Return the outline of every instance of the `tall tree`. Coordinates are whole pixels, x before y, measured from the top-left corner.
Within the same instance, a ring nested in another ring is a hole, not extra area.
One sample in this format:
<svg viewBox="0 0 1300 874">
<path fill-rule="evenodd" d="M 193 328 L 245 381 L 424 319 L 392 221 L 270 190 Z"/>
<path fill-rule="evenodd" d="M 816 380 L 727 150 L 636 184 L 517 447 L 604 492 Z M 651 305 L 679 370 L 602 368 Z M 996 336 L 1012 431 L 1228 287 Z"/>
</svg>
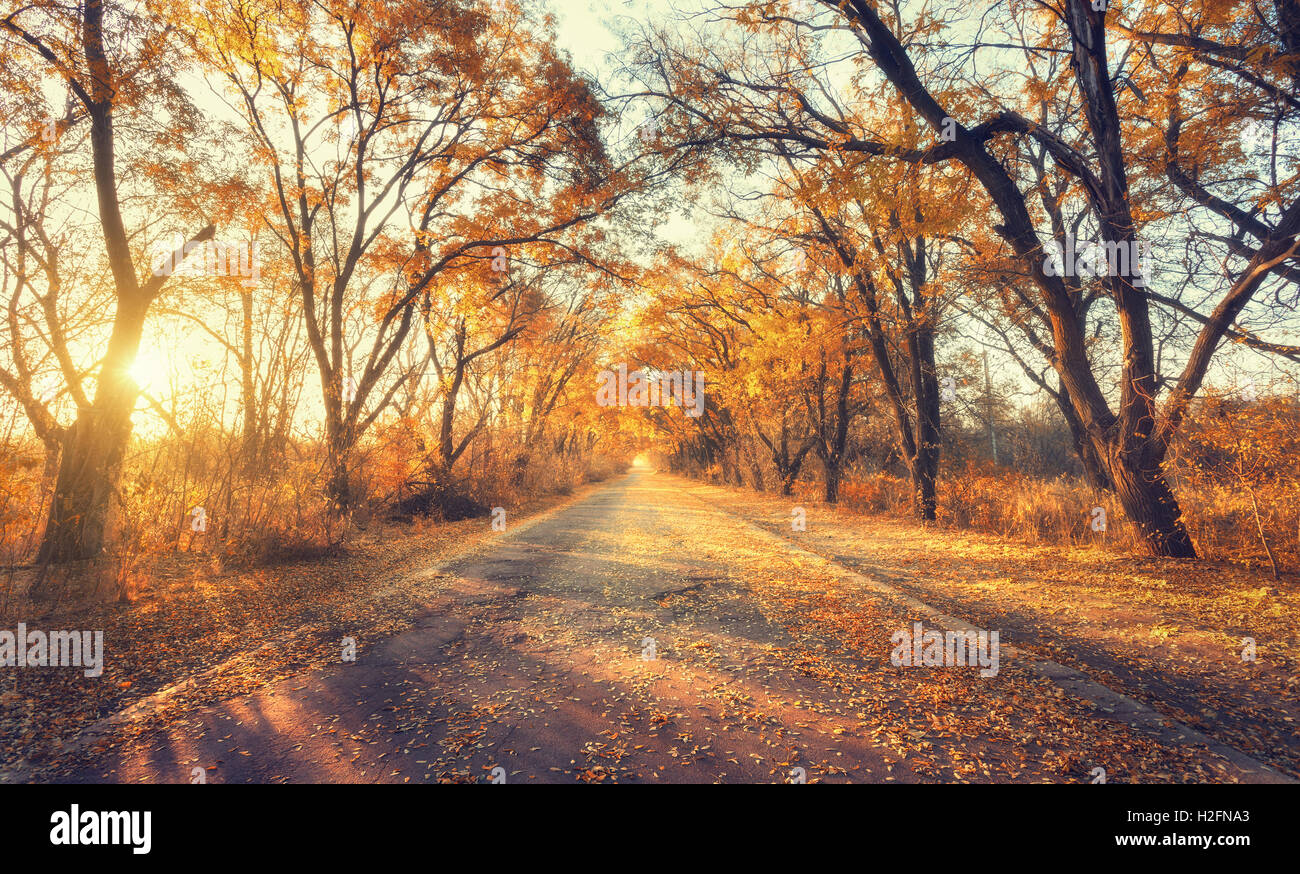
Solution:
<svg viewBox="0 0 1300 874">
<path fill-rule="evenodd" d="M 106 4 L 104 0 L 89 0 L 74 7 L 52 3 L 27 4 L 0 19 L 0 30 L 44 62 L 44 73 L 62 81 L 88 120 L 92 179 L 104 252 L 112 282 L 115 312 L 103 356 L 96 371 L 93 400 L 78 409 L 75 421 L 60 435 L 61 462 L 38 560 L 55 562 L 96 557 L 104 548 L 111 507 L 131 429 L 139 388 L 128 372 L 138 352 L 146 317 L 163 288 L 167 275 L 139 275 L 119 191 L 117 116 L 138 111 L 148 95 L 180 97 L 167 80 L 175 38 L 165 21 Z M 131 36 L 110 49 L 105 20 L 110 18 Z M 190 244 L 211 239 L 216 229 L 209 225 L 191 237 Z"/>
</svg>

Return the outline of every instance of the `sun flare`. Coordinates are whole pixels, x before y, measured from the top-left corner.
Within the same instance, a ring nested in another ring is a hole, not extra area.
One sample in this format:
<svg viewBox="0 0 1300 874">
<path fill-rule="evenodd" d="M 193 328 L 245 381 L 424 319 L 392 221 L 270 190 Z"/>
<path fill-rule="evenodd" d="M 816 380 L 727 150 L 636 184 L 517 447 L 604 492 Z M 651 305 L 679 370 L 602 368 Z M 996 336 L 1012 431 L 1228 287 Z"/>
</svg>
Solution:
<svg viewBox="0 0 1300 874">
<path fill-rule="evenodd" d="M 171 363 L 169 357 L 159 350 L 141 348 L 127 373 L 143 391 L 155 394 L 169 385 L 171 372 Z"/>
</svg>

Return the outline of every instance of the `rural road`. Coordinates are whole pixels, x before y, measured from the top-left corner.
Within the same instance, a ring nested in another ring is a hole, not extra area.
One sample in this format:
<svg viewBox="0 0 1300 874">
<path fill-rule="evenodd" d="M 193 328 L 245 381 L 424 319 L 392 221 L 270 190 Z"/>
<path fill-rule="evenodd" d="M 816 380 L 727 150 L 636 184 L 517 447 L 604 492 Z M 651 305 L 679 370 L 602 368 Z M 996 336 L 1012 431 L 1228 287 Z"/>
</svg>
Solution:
<svg viewBox="0 0 1300 874">
<path fill-rule="evenodd" d="M 891 634 L 927 617 L 856 582 L 854 575 L 707 504 L 681 479 L 636 469 L 565 506 L 497 535 L 476 551 L 427 574 L 428 605 L 409 631 L 387 640 L 359 640 L 356 660 L 290 677 L 255 694 L 196 711 L 156 731 L 107 748 L 64 780 L 79 782 L 191 782 L 198 767 L 205 782 L 738 782 L 1137 782 L 1247 780 L 1260 776 L 1207 748 L 1137 728 L 1031 667 L 1032 659 L 1004 646 L 998 674 L 982 678 L 977 667 L 898 667 L 890 663 Z"/>
</svg>

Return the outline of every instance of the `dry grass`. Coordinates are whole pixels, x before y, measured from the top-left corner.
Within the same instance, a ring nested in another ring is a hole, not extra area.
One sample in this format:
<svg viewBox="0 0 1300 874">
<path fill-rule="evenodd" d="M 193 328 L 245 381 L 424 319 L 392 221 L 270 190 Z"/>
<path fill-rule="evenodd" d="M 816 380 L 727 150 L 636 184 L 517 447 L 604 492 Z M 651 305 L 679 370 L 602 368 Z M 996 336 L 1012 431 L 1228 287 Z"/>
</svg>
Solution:
<svg viewBox="0 0 1300 874">
<path fill-rule="evenodd" d="M 339 556 L 360 545 L 394 518 L 397 503 L 421 477 L 428 454 L 406 428 L 385 427 L 357 447 L 349 467 L 354 503 L 344 514 L 332 509 L 324 491 L 325 447 L 299 441 L 249 466 L 241 456 L 237 436 L 217 429 L 194 428 L 183 437 L 134 442 L 113 502 L 110 547 L 100 559 L 47 570 L 55 577 L 51 590 L 59 602 L 130 602 L 140 595 L 160 557 L 195 559 L 215 571 L 263 568 Z M 11 438 L 0 442 L 0 613 L 7 611 L 31 589 L 36 574 L 31 565 L 39 545 L 52 484 L 44 469 L 40 445 Z M 519 508 L 542 496 L 570 494 L 581 485 L 607 478 L 622 468 L 611 459 L 534 451 L 521 476 L 514 460 L 518 447 L 502 441 L 505 452 L 466 455 L 453 471 L 455 491 L 483 507 Z M 196 507 L 203 510 L 203 525 L 196 525 Z M 435 507 L 432 522 L 442 521 Z"/>
<path fill-rule="evenodd" d="M 1096 490 L 1082 480 L 1070 478 L 1041 480 L 1010 469 L 973 466 L 941 476 L 938 493 L 938 523 L 946 527 L 993 533 L 1037 544 L 1099 545 L 1138 552 L 1143 548 L 1138 534 L 1114 496 Z M 1250 495 L 1244 488 L 1175 471 L 1176 491 L 1189 530 L 1203 558 L 1266 566 L 1268 559 L 1256 527 Z M 1255 487 L 1264 532 L 1283 570 L 1300 570 L 1300 490 L 1296 483 L 1279 481 Z M 907 479 L 879 472 L 850 476 L 841 487 L 841 506 L 849 511 L 908 518 L 912 515 L 910 484 Z M 821 497 L 821 485 L 805 481 L 795 487 L 801 500 L 814 502 Z M 1105 531 L 1092 530 L 1095 507 L 1105 510 Z"/>
</svg>

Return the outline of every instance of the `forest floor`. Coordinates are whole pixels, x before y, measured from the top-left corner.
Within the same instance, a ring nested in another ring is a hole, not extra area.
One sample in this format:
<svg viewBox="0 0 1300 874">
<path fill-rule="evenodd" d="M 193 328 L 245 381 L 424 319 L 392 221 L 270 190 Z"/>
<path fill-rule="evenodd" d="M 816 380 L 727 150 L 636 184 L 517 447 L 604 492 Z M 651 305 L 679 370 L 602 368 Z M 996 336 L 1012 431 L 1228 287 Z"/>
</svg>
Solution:
<svg viewBox="0 0 1300 874">
<path fill-rule="evenodd" d="M 636 472 L 526 513 L 512 513 L 506 533 L 488 532 L 486 520 L 425 528 L 356 548 L 347 558 L 267 570 L 260 578 L 207 581 L 179 606 L 173 592 L 148 593 L 120 618 L 101 617 L 108 630 L 103 678 L 53 668 L 6 691 L 1 754 L 11 780 L 208 782 L 328 781 L 471 782 L 957 781 L 962 782 L 1272 782 L 1300 775 L 1296 667 L 1297 581 L 1274 582 L 1246 569 L 1195 562 L 1161 562 L 1091 550 L 1032 546 L 805 504 L 807 531 L 791 531 L 791 499 L 713 486 L 663 474 Z M 920 620 L 929 629 L 957 628 L 961 621 L 1001 634 L 1000 662 L 992 676 L 977 667 L 908 667 L 891 664 L 892 635 Z M 1241 637 L 1256 638 L 1256 660 L 1242 660 Z M 356 661 L 342 660 L 343 636 L 357 639 Z"/>
</svg>

